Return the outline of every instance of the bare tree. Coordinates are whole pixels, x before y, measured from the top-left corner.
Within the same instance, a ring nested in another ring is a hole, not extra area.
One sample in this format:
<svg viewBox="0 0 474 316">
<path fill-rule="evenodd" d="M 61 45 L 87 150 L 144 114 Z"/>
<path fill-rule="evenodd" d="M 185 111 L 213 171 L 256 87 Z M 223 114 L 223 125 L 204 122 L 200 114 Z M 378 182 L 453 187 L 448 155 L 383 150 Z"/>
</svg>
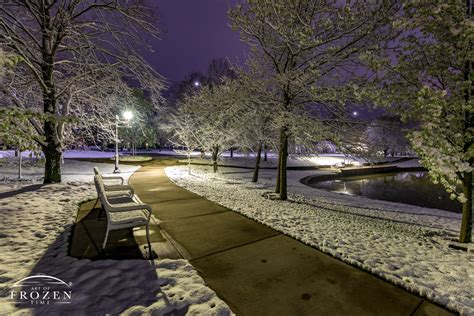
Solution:
<svg viewBox="0 0 474 316">
<path fill-rule="evenodd" d="M 241 102 L 239 99 L 241 95 L 236 84 L 229 82 L 225 82 L 218 86 L 203 86 L 197 94 L 187 96 L 180 105 L 179 113 L 188 115 L 193 121 L 193 126 L 196 131 L 196 137 L 198 137 L 201 150 L 210 152 L 211 154 L 214 172 L 218 172 L 218 160 L 224 151 L 235 146 L 238 142 L 240 128 L 237 128 L 240 120 L 235 119 L 240 116 L 236 113 L 241 109 L 235 105 Z"/>
<path fill-rule="evenodd" d="M 146 88 L 152 98 L 155 105 L 159 105 L 159 96 L 163 86 L 163 80 L 138 53 L 142 48 L 147 48 L 146 37 L 159 35 L 152 8 L 147 1 L 136 0 L 130 1 L 105 0 L 87 1 L 63 0 L 14 0 L 1 3 L 0 8 L 0 45 L 5 51 L 15 53 L 22 58 L 15 76 L 1 88 L 5 97 L 1 105 L 34 111 L 43 115 L 28 118 L 35 131 L 34 139 L 40 146 L 46 159 L 44 182 L 48 183 L 61 181 L 60 157 L 65 144 L 67 130 L 76 122 L 88 122 L 92 125 L 104 118 L 112 118 L 115 114 L 116 106 L 114 100 L 130 95 L 132 83 Z"/>
<path fill-rule="evenodd" d="M 204 144 L 202 144 L 203 138 L 200 137 L 199 132 L 198 119 L 196 119 L 192 113 L 187 113 L 185 108 L 181 106 L 175 113 L 171 114 L 170 124 L 172 127 L 172 135 L 170 140 L 173 145 L 179 148 L 175 150 L 179 153 L 182 153 L 186 155 L 188 160 L 188 173 L 191 174 L 191 156 L 194 150 L 199 149 L 204 147 Z"/>
<path fill-rule="evenodd" d="M 274 92 L 273 99 L 278 105 L 274 111 L 278 112 L 280 135 L 279 160 L 276 190 L 282 200 L 287 199 L 287 180 L 286 169 L 289 150 L 288 142 L 293 130 L 306 121 L 308 116 L 325 118 L 327 123 L 332 116 L 333 127 L 337 127 L 336 120 L 342 111 L 344 103 L 350 96 L 354 98 L 354 86 L 349 85 L 349 76 L 357 74 L 360 54 L 364 52 L 378 49 L 384 36 L 382 30 L 388 17 L 399 9 L 398 1 L 382 1 L 378 2 L 354 1 L 343 3 L 336 1 L 310 1 L 262 0 L 237 5 L 228 12 L 233 22 L 233 28 L 240 32 L 242 39 L 251 45 L 253 58 L 260 67 L 273 80 Z"/>
<path fill-rule="evenodd" d="M 240 96 L 238 100 L 234 100 L 234 106 L 239 109 L 233 112 L 237 115 L 234 119 L 239 123 L 234 125 L 239 135 L 237 138 L 237 146 L 245 150 L 253 151 L 256 155 L 254 170 L 252 178 L 252 182 L 258 181 L 262 153 L 266 147 L 274 144 L 276 140 L 277 130 L 274 123 L 275 113 L 273 109 L 275 105 L 272 101 L 271 94 L 267 93 L 272 90 L 267 79 L 253 67 L 249 67 L 246 69 L 237 69 L 237 76 L 234 83 L 237 87 Z"/>
<path fill-rule="evenodd" d="M 387 157 L 390 153 L 393 156 L 398 153 L 407 151 L 408 143 L 405 137 L 404 132 L 405 127 L 400 120 L 400 117 L 391 115 L 385 115 L 371 122 L 365 131 L 363 137 L 368 146 L 377 153 L 381 153 L 383 157 Z"/>
<path fill-rule="evenodd" d="M 222 83 L 226 79 L 235 79 L 236 75 L 231 65 L 227 59 L 223 58 L 215 58 L 210 61 L 208 67 L 207 74 L 208 82 L 213 85 L 218 85 Z"/>
<path fill-rule="evenodd" d="M 204 86 L 208 85 L 208 77 L 204 74 L 197 71 L 193 71 L 186 75 L 184 79 L 172 85 L 171 86 L 168 92 L 169 96 L 168 98 L 170 105 L 175 105 L 180 102 L 184 100 L 186 96 L 193 95 L 199 92 L 200 88 Z"/>
</svg>

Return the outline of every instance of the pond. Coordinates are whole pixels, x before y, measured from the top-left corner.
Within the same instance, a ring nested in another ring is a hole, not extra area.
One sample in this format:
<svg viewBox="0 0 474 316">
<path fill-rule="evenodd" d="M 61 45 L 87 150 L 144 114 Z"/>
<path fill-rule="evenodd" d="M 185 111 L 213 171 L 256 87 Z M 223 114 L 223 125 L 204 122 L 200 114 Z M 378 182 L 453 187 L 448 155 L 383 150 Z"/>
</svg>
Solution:
<svg viewBox="0 0 474 316">
<path fill-rule="evenodd" d="M 455 212 L 462 212 L 462 205 L 458 201 L 454 201 L 450 199 L 448 194 L 440 184 L 433 184 L 430 180 L 427 172 L 399 172 L 395 173 L 389 173 L 369 175 L 342 177 L 339 179 L 317 182 L 311 181 L 310 186 L 320 189 L 328 190 L 344 194 L 363 196 L 369 198 L 389 201 L 445 210 Z"/>
</svg>

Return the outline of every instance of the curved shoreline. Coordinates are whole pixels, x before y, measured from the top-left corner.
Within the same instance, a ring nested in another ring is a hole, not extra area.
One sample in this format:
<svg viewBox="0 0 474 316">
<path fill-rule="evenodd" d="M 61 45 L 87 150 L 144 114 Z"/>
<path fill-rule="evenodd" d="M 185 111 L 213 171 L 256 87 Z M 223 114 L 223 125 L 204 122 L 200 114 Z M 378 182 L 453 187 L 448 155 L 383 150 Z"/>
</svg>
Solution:
<svg viewBox="0 0 474 316">
<path fill-rule="evenodd" d="M 382 174 L 386 173 L 401 172 L 411 172 L 422 171 L 426 172 L 427 169 L 420 167 L 409 167 L 403 168 L 395 166 L 385 166 L 381 167 L 358 168 L 354 169 L 341 169 L 340 172 L 336 172 L 331 174 L 319 175 L 312 175 L 301 178 L 299 182 L 307 186 L 312 187 L 311 183 L 312 184 L 319 182 L 339 179 L 347 177 L 369 175 Z"/>
</svg>

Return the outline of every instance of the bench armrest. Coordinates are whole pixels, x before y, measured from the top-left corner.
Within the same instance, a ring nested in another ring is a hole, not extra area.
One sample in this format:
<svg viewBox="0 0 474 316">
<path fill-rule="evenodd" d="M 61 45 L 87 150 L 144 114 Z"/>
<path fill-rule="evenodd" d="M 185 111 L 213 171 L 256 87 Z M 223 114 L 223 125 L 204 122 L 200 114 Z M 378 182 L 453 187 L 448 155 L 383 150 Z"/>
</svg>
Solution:
<svg viewBox="0 0 474 316">
<path fill-rule="evenodd" d="M 120 191 L 105 191 L 104 194 L 105 195 L 107 199 L 111 199 L 125 197 L 132 199 L 135 196 L 133 190 L 124 190 Z M 118 206 L 121 203 L 117 203 Z"/>
<path fill-rule="evenodd" d="M 104 181 L 105 184 L 105 181 L 114 180 L 120 180 L 120 184 L 123 185 L 124 181 L 125 180 L 121 177 L 113 176 L 102 176 L 102 178 Z"/>
<path fill-rule="evenodd" d="M 128 185 L 105 185 L 104 183 L 104 186 L 106 193 L 117 191 L 130 191 L 132 197 L 134 194 L 134 190 L 132 186 Z"/>
<path fill-rule="evenodd" d="M 146 210 L 148 214 L 147 218 L 149 219 L 151 215 L 152 211 L 152 210 L 150 206 L 146 204 L 136 204 L 132 205 L 129 205 L 120 207 L 120 206 L 115 207 L 114 205 L 110 210 L 112 212 L 123 212 L 137 210 Z"/>
</svg>

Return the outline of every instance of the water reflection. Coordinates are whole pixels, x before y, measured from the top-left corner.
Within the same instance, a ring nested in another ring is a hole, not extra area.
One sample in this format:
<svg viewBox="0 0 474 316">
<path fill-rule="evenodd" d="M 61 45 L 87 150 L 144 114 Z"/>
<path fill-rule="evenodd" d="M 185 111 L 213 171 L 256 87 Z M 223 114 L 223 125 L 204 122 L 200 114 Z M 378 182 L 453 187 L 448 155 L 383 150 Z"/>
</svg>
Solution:
<svg viewBox="0 0 474 316">
<path fill-rule="evenodd" d="M 332 191 L 344 194 L 364 196 L 369 198 L 397 202 L 425 207 L 442 209 L 454 212 L 461 212 L 461 203 L 449 199 L 449 196 L 441 185 L 432 183 L 429 179 L 427 172 L 404 172 L 400 173 L 393 173 L 370 175 L 346 177 L 334 180 L 318 182 L 311 184 L 313 187 Z"/>
</svg>

